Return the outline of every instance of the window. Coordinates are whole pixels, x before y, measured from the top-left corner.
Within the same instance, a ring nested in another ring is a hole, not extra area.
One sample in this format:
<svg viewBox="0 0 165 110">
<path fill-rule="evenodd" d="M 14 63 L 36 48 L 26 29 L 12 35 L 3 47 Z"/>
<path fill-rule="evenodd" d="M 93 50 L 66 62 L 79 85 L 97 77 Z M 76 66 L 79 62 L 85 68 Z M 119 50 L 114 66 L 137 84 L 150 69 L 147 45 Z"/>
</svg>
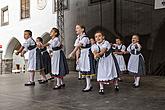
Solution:
<svg viewBox="0 0 165 110">
<path fill-rule="evenodd" d="M 30 0 L 21 0 L 21 19 L 29 18 L 30 16 Z"/>
<path fill-rule="evenodd" d="M 1 26 L 8 25 L 9 23 L 9 17 L 8 6 L 7 6 L 1 9 Z"/>
<path fill-rule="evenodd" d="M 89 4 L 91 5 L 92 4 L 97 4 L 101 2 L 110 2 L 112 0 L 89 0 Z"/>
<path fill-rule="evenodd" d="M 54 14 L 57 10 L 57 0 L 53 0 L 53 12 Z M 64 0 L 64 10 L 68 9 L 69 7 L 69 0 Z"/>
</svg>

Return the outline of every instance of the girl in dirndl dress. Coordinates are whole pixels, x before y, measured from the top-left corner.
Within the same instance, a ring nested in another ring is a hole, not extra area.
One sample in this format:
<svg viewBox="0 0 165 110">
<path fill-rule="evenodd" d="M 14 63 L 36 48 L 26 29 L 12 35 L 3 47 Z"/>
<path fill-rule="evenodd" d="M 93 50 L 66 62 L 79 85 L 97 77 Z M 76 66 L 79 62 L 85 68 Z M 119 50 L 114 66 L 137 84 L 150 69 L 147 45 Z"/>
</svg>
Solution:
<svg viewBox="0 0 165 110">
<path fill-rule="evenodd" d="M 85 33 L 85 27 L 81 25 L 76 25 L 76 34 L 79 35 L 80 40 L 79 40 L 78 44 L 74 49 L 69 55 L 69 58 L 73 57 L 77 50 L 80 49 L 80 53 L 79 64 L 80 72 L 83 74 L 81 75 L 86 77 L 86 87 L 81 91 L 85 92 L 88 92 L 92 90 L 92 86 L 90 76 L 94 75 L 95 74 L 94 69 L 94 64 L 93 66 L 94 58 L 92 55 L 92 53 L 90 49 L 91 46 L 90 43 L 88 36 Z"/>
<path fill-rule="evenodd" d="M 132 38 L 132 43 L 128 46 L 127 50 L 131 55 L 129 59 L 128 65 L 128 69 L 129 73 L 133 74 L 134 76 L 134 82 L 133 86 L 136 88 L 140 87 L 139 86 L 140 78 L 140 76 L 145 74 L 145 65 L 144 58 L 141 53 L 141 49 L 142 49 L 141 45 L 139 43 L 139 36 L 137 35 L 133 35 Z"/>
<path fill-rule="evenodd" d="M 124 46 L 122 43 L 121 38 L 116 38 L 116 44 L 113 44 L 113 48 L 114 50 L 113 54 L 114 54 L 117 60 L 120 70 L 120 76 L 119 74 L 120 77 L 118 79 L 119 81 L 123 81 L 121 79 L 121 74 L 125 72 L 126 70 L 126 66 L 124 58 L 124 56 L 123 56 L 126 50 L 125 44 Z"/>
<path fill-rule="evenodd" d="M 97 45 L 96 42 L 94 38 L 90 38 L 91 50 L 92 51 L 92 49 L 95 50 L 95 48 L 97 48 Z M 93 65 L 94 65 L 94 69 L 95 69 L 95 74 L 97 73 L 97 68 L 96 67 L 97 66 L 97 60 L 94 60 Z M 93 76 L 90 76 L 90 78 L 92 80 L 93 79 Z M 94 52 L 95 53 L 95 51 Z M 93 52 L 92 52 L 93 53 Z M 94 57 L 94 56 L 93 57 Z"/>
<path fill-rule="evenodd" d="M 77 50 L 75 56 L 76 54 L 76 71 L 78 71 L 78 80 L 81 80 L 82 79 L 82 75 L 80 71 L 79 64 L 80 53 L 80 49 Z M 78 44 L 80 39 L 78 34 L 76 41 L 75 39 L 74 47 L 76 47 Z"/>
<path fill-rule="evenodd" d="M 43 39 L 41 37 L 37 37 L 36 41 L 37 47 L 37 52 L 38 52 L 42 53 L 39 55 L 42 55 L 38 58 L 41 58 L 41 61 L 43 64 L 44 69 L 41 71 L 41 79 L 40 79 L 37 81 L 41 84 L 47 83 L 48 81 L 46 76 L 49 72 L 50 75 L 51 71 L 51 59 L 46 47 L 43 46 Z"/>
<path fill-rule="evenodd" d="M 117 92 L 119 89 L 118 82 L 117 77 L 118 79 L 118 75 L 116 66 L 113 56 L 112 57 L 111 45 L 108 41 L 104 40 L 104 36 L 102 32 L 96 32 L 95 35 L 95 40 L 97 41 L 97 45 L 100 47 L 95 50 L 99 53 L 94 54 L 95 59 L 99 59 L 98 63 L 97 76 L 97 80 L 99 83 L 100 87 L 99 94 L 104 94 L 104 84 L 105 82 L 114 81 L 115 89 Z"/>
<path fill-rule="evenodd" d="M 56 83 L 53 89 L 61 89 L 62 87 L 66 87 L 65 86 L 63 79 L 66 75 L 67 74 L 69 74 L 68 64 L 67 63 L 66 58 L 62 49 L 62 45 L 59 37 L 59 30 L 56 28 L 52 28 L 51 32 L 50 33 L 51 38 L 53 38 L 44 46 L 49 46 L 49 49 L 52 49 L 50 50 L 51 52 L 51 66 L 52 76 L 56 78 Z"/>
</svg>

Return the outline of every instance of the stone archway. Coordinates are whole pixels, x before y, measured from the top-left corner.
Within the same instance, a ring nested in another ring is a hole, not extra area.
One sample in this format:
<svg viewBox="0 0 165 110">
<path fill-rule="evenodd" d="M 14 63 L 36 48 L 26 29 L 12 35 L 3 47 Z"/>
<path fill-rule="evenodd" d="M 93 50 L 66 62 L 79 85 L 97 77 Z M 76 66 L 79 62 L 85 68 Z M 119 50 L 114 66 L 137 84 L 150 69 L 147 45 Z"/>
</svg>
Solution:
<svg viewBox="0 0 165 110">
<path fill-rule="evenodd" d="M 5 56 L 4 55 L 5 59 L 12 59 L 13 57 L 14 50 L 18 50 L 21 46 L 21 43 L 18 41 L 19 40 L 14 37 L 12 37 L 8 44 L 6 49 Z"/>
<path fill-rule="evenodd" d="M 109 42 L 113 42 L 114 41 L 116 36 L 113 34 L 107 29 L 103 27 L 99 26 L 95 26 L 95 27 L 91 29 L 87 32 L 87 36 L 88 34 L 90 38 L 95 36 L 93 35 L 98 31 L 102 31 L 104 33 L 106 40 L 111 41 Z"/>
<path fill-rule="evenodd" d="M 4 57 L 5 58 L 4 63 L 4 70 L 2 70 L 6 73 L 4 74 L 11 74 L 13 65 L 13 56 L 14 50 L 18 50 L 21 46 L 21 44 L 18 40 L 17 38 L 13 37 L 12 37 L 9 42 L 7 46 L 6 51 Z"/>
<path fill-rule="evenodd" d="M 48 42 L 51 38 L 49 33 L 47 32 L 46 32 L 42 35 L 41 36 L 43 40 L 44 44 Z"/>
</svg>

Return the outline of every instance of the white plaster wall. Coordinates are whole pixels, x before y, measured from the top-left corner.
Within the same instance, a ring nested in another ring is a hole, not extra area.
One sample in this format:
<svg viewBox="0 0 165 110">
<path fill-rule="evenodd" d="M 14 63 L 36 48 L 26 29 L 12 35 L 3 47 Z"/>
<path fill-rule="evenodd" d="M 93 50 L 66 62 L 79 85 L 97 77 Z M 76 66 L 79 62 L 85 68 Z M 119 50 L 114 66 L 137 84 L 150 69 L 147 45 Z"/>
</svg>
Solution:
<svg viewBox="0 0 165 110">
<path fill-rule="evenodd" d="M 53 14 L 53 0 L 47 0 L 47 4 L 45 8 L 42 10 L 38 10 L 37 5 L 37 0 L 30 0 L 30 18 L 25 19 L 21 20 L 20 17 L 20 0 L 0 0 L 0 9 L 6 6 L 8 6 L 9 14 L 9 25 L 4 26 L 0 26 L 0 44 L 4 45 L 3 46 L 2 51 L 3 49 L 3 58 L 8 59 L 9 59 L 8 56 L 4 56 L 7 46 L 9 42 L 12 37 L 16 37 L 19 41 L 21 43 L 25 42 L 24 41 L 23 34 L 24 30 L 28 29 L 32 30 L 33 34 L 34 39 L 35 38 L 39 36 L 40 36 L 46 32 L 49 32 L 52 27 L 56 27 L 56 14 Z M 1 15 L 1 10 L 0 13 Z"/>
</svg>

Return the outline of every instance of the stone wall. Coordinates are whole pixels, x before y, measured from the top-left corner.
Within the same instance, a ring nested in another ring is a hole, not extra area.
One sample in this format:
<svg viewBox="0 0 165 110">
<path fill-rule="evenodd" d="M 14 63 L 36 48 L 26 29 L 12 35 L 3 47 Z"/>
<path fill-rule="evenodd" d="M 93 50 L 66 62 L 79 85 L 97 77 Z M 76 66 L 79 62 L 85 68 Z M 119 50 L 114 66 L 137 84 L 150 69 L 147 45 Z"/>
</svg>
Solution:
<svg viewBox="0 0 165 110">
<path fill-rule="evenodd" d="M 2 63 L 2 67 L 0 63 L 0 74 L 8 74 L 12 74 L 12 65 L 13 67 L 12 63 L 13 65 L 13 60 L 8 60 L 10 59 L 7 60 L 3 60 Z M 75 60 L 73 59 L 67 59 L 68 64 L 70 72 L 71 71 L 75 71 Z M 25 72 L 27 72 L 27 61 L 26 59 Z M 2 69 L 2 73 L 1 72 Z"/>
<path fill-rule="evenodd" d="M 8 59 L 6 60 L 2 60 L 2 67 L 0 63 L 0 71 L 1 73 L 0 74 L 11 74 L 12 72 L 12 64 L 13 60 L 12 59 Z"/>
</svg>

